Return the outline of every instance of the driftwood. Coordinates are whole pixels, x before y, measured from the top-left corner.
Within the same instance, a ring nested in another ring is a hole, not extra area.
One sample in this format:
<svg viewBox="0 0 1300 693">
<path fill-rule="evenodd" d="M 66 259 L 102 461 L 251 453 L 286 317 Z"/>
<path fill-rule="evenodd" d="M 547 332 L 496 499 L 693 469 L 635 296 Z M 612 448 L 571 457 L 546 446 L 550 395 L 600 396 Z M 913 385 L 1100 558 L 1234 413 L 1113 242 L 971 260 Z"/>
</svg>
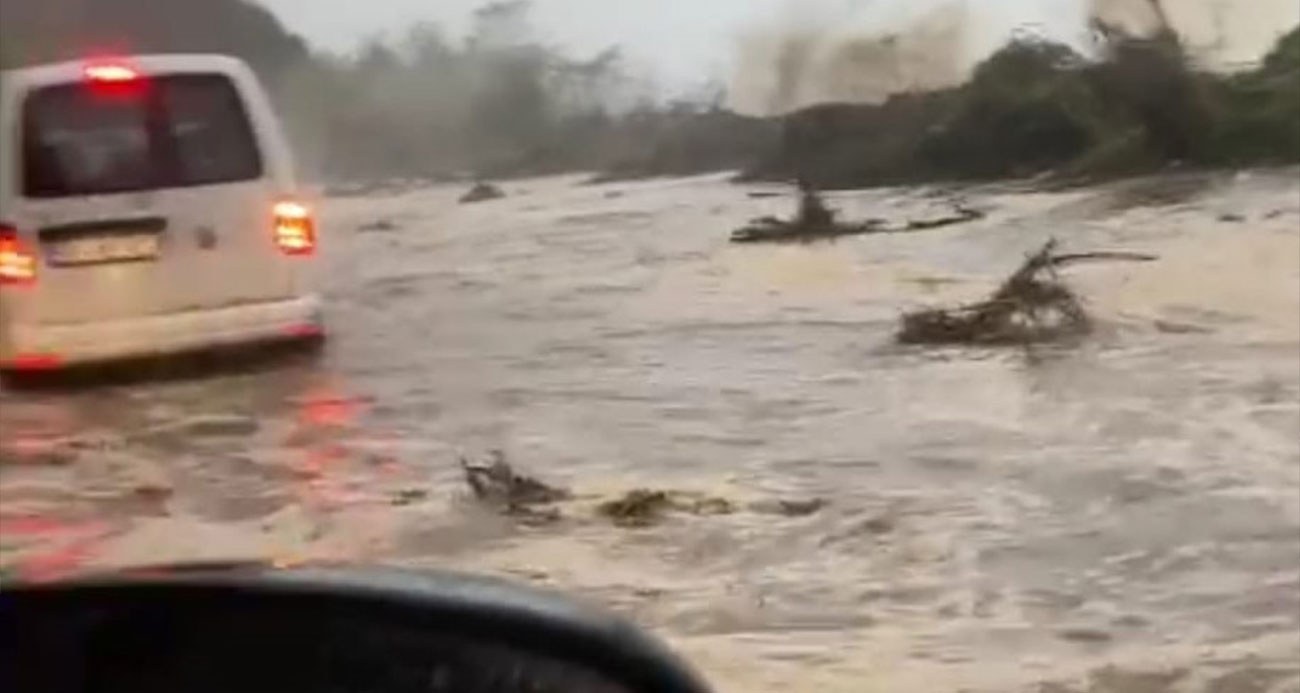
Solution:
<svg viewBox="0 0 1300 693">
<path fill-rule="evenodd" d="M 743 508 L 730 500 L 710 495 L 680 491 L 645 489 L 636 489 L 617 498 L 600 504 L 597 509 L 598 513 L 616 526 L 631 529 L 645 528 L 657 525 L 676 515 L 700 517 L 733 515 L 744 510 L 758 514 L 779 516 L 789 518 L 803 518 L 817 514 L 827 507 L 827 501 L 819 498 L 766 500 L 753 502 Z"/>
<path fill-rule="evenodd" d="M 879 220 L 870 220 L 866 222 L 853 224 L 836 222 L 825 224 L 814 224 L 782 220 L 771 216 L 755 219 L 744 227 L 733 232 L 730 240 L 734 243 L 784 242 L 810 242 L 846 236 L 859 235 L 879 232 L 883 222 Z"/>
<path fill-rule="evenodd" d="M 516 473 L 501 451 L 491 451 L 487 464 L 473 464 L 461 456 L 460 461 L 467 483 L 477 500 L 505 514 L 526 519 L 547 521 L 559 519 L 559 511 L 547 506 L 571 499 L 572 495 L 569 491 L 549 486 L 535 479 Z"/>
<path fill-rule="evenodd" d="M 954 203 L 954 214 L 935 218 L 911 220 L 899 225 L 892 225 L 885 220 L 875 218 L 853 223 L 836 221 L 832 214 L 827 214 L 825 219 L 810 219 L 801 214 L 790 220 L 785 220 L 770 216 L 757 218 L 731 234 L 732 243 L 758 243 L 763 242 L 786 243 L 799 242 L 806 243 L 848 236 L 888 233 L 902 233 L 934 229 L 974 221 L 985 218 L 986 212 Z M 820 198 L 810 191 L 817 205 L 821 206 Z M 767 193 L 750 193 L 752 197 Z"/>
<path fill-rule="evenodd" d="M 1136 253 L 1102 252 L 1055 255 L 1057 244 L 1054 239 L 1028 257 L 1019 269 L 1007 279 L 991 297 L 983 302 L 951 309 L 928 309 L 904 315 L 897 340 L 909 344 L 1009 344 L 1051 341 L 1086 335 L 1092 328 L 1092 322 L 1078 296 L 1066 285 L 1057 272 L 1060 267 L 1081 262 L 1118 260 L 1151 261 L 1156 257 Z"/>
<path fill-rule="evenodd" d="M 722 498 L 675 491 L 636 489 L 616 499 L 602 503 L 597 509 L 598 513 L 620 528 L 643 528 L 653 526 L 663 521 L 673 512 L 699 516 L 709 516 L 732 515 L 737 509 L 732 502 Z"/>
<path fill-rule="evenodd" d="M 484 462 L 473 463 L 461 456 L 460 463 L 467 483 L 475 500 L 494 511 L 527 525 L 548 526 L 565 518 L 562 508 L 576 498 L 569 490 L 553 487 L 515 471 L 501 451 L 492 451 Z M 728 499 L 703 493 L 677 490 L 636 489 L 599 503 L 594 509 L 596 515 L 618 527 L 628 529 L 649 528 L 660 524 L 675 516 L 712 517 L 732 515 L 747 509 Z M 784 499 L 751 503 L 747 508 L 750 512 L 793 518 L 809 517 L 827 506 L 826 500 L 814 498 L 805 500 Z M 412 505 L 428 499 L 428 490 L 408 489 L 398 493 L 389 501 L 396 506 Z"/>
<path fill-rule="evenodd" d="M 599 513 L 618 526 L 628 528 L 639 528 L 648 527 L 658 523 L 673 509 L 675 504 L 668 492 L 637 489 L 620 498 L 603 503 L 598 508 Z"/>
<path fill-rule="evenodd" d="M 1058 268 L 1071 264 L 1095 261 L 1123 261 L 1150 262 L 1158 260 L 1157 256 L 1148 254 L 1116 251 L 1097 251 L 1095 252 L 1056 255 L 1052 257 L 1052 266 Z"/>
<path fill-rule="evenodd" d="M 907 223 L 906 227 L 890 231 L 896 232 L 934 229 L 979 220 L 987 217 L 986 213 L 980 210 L 958 204 L 954 206 L 954 214 L 947 216 L 932 219 L 912 220 Z"/>
</svg>

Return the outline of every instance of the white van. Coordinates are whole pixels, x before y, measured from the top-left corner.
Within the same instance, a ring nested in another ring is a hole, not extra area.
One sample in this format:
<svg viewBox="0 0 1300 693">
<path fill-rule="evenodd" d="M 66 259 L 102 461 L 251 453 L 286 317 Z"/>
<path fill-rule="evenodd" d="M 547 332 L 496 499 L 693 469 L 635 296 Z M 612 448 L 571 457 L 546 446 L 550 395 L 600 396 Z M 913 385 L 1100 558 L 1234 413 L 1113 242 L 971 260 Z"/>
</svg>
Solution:
<svg viewBox="0 0 1300 693">
<path fill-rule="evenodd" d="M 317 235 L 312 213 L 296 194 L 290 154 L 277 118 L 253 73 L 236 58 L 201 55 L 160 55 L 32 67 L 0 73 L 0 372 L 56 369 L 119 358 L 175 353 L 237 343 L 323 337 L 320 303 L 310 285 Z"/>
</svg>

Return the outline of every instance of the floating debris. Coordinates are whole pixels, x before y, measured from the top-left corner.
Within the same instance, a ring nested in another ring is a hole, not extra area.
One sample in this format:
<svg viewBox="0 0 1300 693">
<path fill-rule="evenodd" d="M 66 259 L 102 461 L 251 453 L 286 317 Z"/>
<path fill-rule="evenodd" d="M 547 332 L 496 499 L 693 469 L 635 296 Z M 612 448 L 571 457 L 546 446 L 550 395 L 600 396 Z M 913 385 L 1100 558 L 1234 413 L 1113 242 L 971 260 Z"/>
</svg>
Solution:
<svg viewBox="0 0 1300 693">
<path fill-rule="evenodd" d="M 498 187 L 490 183 L 479 181 L 466 193 L 459 200 L 461 204 L 475 203 L 499 199 L 506 197 L 506 194 Z"/>
<path fill-rule="evenodd" d="M 1022 266 L 986 301 L 952 309 L 928 309 L 904 315 L 902 327 L 897 336 L 899 342 L 909 344 L 1009 344 L 1051 341 L 1084 335 L 1091 331 L 1092 323 L 1079 298 L 1062 280 L 1056 270 L 1063 265 L 1084 261 L 1111 260 L 1154 261 L 1156 257 L 1134 253 L 1104 252 L 1056 255 L 1057 242 L 1052 240 L 1026 259 Z"/>
<path fill-rule="evenodd" d="M 615 525 L 626 528 L 642 528 L 651 526 L 661 522 L 674 507 L 673 500 L 668 492 L 638 489 L 630 492 L 621 498 L 603 503 L 599 506 L 598 511 L 601 515 L 611 520 Z"/>
<path fill-rule="evenodd" d="M 728 499 L 690 492 L 643 489 L 635 489 L 616 499 L 602 503 L 597 508 L 598 514 L 610 520 L 617 526 L 625 528 L 643 528 L 653 526 L 665 520 L 674 513 L 703 517 L 726 516 L 735 514 L 738 510 L 737 505 Z"/>
<path fill-rule="evenodd" d="M 736 512 L 736 505 L 725 498 L 675 491 L 636 489 L 619 498 L 600 504 L 597 512 L 621 528 L 643 528 L 655 525 L 667 519 L 672 512 L 699 516 L 720 516 L 731 515 Z"/>
<path fill-rule="evenodd" d="M 827 206 L 819 193 L 806 182 L 801 179 L 798 183 L 800 197 L 798 210 L 794 218 L 788 221 L 770 216 L 755 219 L 731 235 L 732 243 L 779 242 L 807 242 L 870 232 L 875 226 L 875 220 L 862 224 L 844 224 L 836 221 L 836 213 Z"/>
<path fill-rule="evenodd" d="M 572 495 L 569 491 L 549 486 L 535 479 L 516 473 L 500 449 L 489 452 L 489 462 L 485 465 L 474 465 L 461 456 L 460 461 L 468 484 L 477 500 L 509 516 L 517 518 L 529 524 L 547 524 L 563 519 L 560 510 L 550 506 L 571 499 Z"/>
<path fill-rule="evenodd" d="M 1085 334 L 1091 330 L 1091 322 L 1078 297 L 1061 280 L 1055 270 L 1053 255 L 1056 245 L 1053 240 L 1032 256 L 985 302 L 953 309 L 929 309 L 905 315 L 898 339 L 901 343 L 920 344 L 984 344 L 1036 342 Z"/>
<path fill-rule="evenodd" d="M 784 242 L 811 242 L 847 236 L 888 233 L 902 233 L 934 229 L 983 219 L 988 215 L 984 212 L 957 202 L 953 204 L 954 212 L 948 215 L 929 219 L 910 220 L 900 225 L 892 225 L 884 219 L 874 218 L 852 223 L 838 221 L 834 212 L 826 207 L 819 194 L 805 184 L 800 184 L 801 195 L 799 209 L 795 218 L 789 221 L 770 216 L 757 218 L 731 234 L 732 243 Z M 750 193 L 751 197 L 768 195 L 765 193 Z"/>
<path fill-rule="evenodd" d="M 729 499 L 700 492 L 638 488 L 594 505 L 595 514 L 620 528 L 641 529 L 655 526 L 677 515 L 700 517 L 730 516 L 742 511 L 793 518 L 812 516 L 828 505 L 824 499 L 758 501 L 743 507 Z M 575 495 L 568 490 L 552 487 L 516 472 L 501 451 L 491 451 L 485 463 L 474 464 L 462 457 L 460 461 L 466 480 L 476 500 L 496 511 L 527 524 L 544 525 L 563 519 L 560 505 L 575 500 Z M 411 505 L 425 500 L 429 493 L 416 489 L 399 491 L 390 501 L 395 506 Z"/>
</svg>

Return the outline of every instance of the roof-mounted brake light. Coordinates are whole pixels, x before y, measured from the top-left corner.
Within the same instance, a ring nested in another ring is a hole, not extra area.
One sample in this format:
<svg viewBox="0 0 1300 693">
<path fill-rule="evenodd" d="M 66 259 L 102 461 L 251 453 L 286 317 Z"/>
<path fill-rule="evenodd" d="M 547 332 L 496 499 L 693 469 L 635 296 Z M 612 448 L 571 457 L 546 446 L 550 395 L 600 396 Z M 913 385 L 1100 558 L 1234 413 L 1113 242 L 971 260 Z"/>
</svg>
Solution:
<svg viewBox="0 0 1300 693">
<path fill-rule="evenodd" d="M 134 68 L 120 63 L 92 63 L 85 67 L 84 72 L 85 78 L 93 82 L 108 83 L 122 83 L 129 82 L 139 79 L 140 75 Z"/>
</svg>

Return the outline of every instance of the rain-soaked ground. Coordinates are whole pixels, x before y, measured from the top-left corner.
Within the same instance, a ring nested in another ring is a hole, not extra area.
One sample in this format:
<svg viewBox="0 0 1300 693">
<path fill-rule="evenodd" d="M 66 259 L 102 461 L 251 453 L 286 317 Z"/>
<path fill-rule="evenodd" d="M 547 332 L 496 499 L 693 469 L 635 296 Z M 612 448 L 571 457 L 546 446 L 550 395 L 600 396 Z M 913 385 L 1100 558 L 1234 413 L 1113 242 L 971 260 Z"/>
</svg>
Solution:
<svg viewBox="0 0 1300 693">
<path fill-rule="evenodd" d="M 288 561 L 325 557 L 493 572 L 558 587 L 612 605 L 665 635 L 728 693 L 954 691 L 1280 693 L 1300 690 L 1300 180 L 1293 171 L 1168 180 L 1050 194 L 981 187 L 965 194 L 988 218 L 939 231 L 793 246 L 729 246 L 728 232 L 756 214 L 787 212 L 789 199 L 752 199 L 719 177 L 581 187 L 571 178 L 509 183 L 507 200 L 459 207 L 455 188 L 325 201 L 331 342 L 324 354 L 194 378 L 53 391 L 0 392 L 0 565 L 28 576 L 160 560 L 258 556 Z M 899 314 L 910 307 L 979 298 L 1051 234 L 1069 250 L 1130 250 L 1159 254 L 1158 263 L 1091 265 L 1068 270 L 1101 326 L 1085 343 L 1042 349 L 918 349 L 890 345 Z M 496 516 L 468 501 L 456 454 L 479 456 L 500 447 L 520 469 L 578 493 L 557 523 L 529 527 Z M 592 511 L 601 500 L 639 486 L 700 492 L 732 500 L 735 513 L 675 516 L 649 529 L 618 529 Z M 944 209 L 933 192 L 911 189 L 833 195 L 846 213 L 902 220 Z M 821 498 L 827 506 L 803 518 L 761 511 L 767 502 Z"/>
</svg>

